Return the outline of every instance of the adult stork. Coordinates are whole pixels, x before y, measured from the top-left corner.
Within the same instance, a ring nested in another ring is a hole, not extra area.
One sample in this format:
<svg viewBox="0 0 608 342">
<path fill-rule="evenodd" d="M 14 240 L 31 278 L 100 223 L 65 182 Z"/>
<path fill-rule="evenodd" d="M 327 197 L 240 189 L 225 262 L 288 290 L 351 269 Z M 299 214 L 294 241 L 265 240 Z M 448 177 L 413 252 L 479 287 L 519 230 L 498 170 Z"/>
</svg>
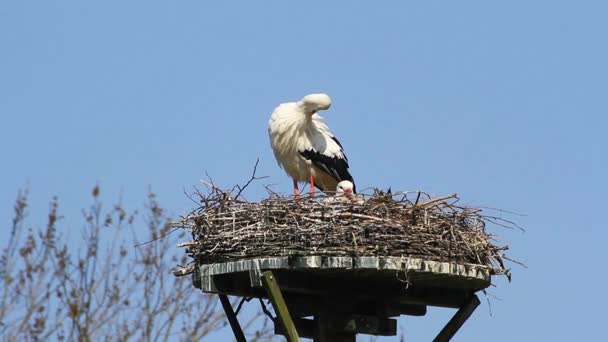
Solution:
<svg viewBox="0 0 608 342">
<path fill-rule="evenodd" d="M 280 104 L 273 112 L 269 121 L 269 137 L 277 162 L 293 180 L 294 192 L 295 196 L 299 196 L 298 181 L 310 182 L 310 194 L 314 194 L 315 187 L 325 192 L 334 192 L 339 181 L 348 180 L 354 184 L 353 178 L 349 172 L 348 160 L 339 141 L 331 132 L 318 112 L 327 109 L 331 106 L 331 98 L 326 94 L 311 94 L 306 96 L 299 101 Z"/>
</svg>

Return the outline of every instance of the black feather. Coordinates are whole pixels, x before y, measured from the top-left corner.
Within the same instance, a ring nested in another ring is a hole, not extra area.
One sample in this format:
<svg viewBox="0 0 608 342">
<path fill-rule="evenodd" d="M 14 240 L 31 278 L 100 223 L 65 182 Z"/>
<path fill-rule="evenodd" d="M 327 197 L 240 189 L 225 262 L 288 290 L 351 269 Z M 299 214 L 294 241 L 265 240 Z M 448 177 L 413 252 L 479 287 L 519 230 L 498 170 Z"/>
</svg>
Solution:
<svg viewBox="0 0 608 342">
<path fill-rule="evenodd" d="M 344 158 L 330 157 L 311 149 L 311 150 L 300 151 L 300 153 L 305 159 L 309 160 L 317 167 L 328 174 L 339 182 L 345 180 L 351 181 L 353 184 L 353 190 L 356 194 L 356 189 L 353 177 L 352 177 L 348 171 L 348 161 L 345 155 Z M 332 191 L 336 189 L 323 189 L 316 184 L 314 185 L 322 191 L 332 190 Z M 339 143 L 334 137 L 333 139 L 339 144 Z"/>
<path fill-rule="evenodd" d="M 339 146 L 342 151 L 343 151 L 343 147 L 339 140 L 335 137 L 330 138 Z M 347 156 L 343 153 L 344 158 L 348 163 L 348 159 Z"/>
</svg>

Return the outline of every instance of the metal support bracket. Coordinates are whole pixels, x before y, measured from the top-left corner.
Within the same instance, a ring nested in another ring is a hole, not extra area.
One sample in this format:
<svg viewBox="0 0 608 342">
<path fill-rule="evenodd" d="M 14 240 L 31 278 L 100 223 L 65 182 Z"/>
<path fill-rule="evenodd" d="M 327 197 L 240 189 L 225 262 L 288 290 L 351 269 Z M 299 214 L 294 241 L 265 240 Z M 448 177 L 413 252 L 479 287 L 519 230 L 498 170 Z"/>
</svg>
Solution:
<svg viewBox="0 0 608 342">
<path fill-rule="evenodd" d="M 464 303 L 450 320 L 444 327 L 433 341 L 436 342 L 443 342 L 450 341 L 451 339 L 457 332 L 471 315 L 478 306 L 479 306 L 480 302 L 476 294 L 472 294 L 468 301 Z"/>
<path fill-rule="evenodd" d="M 231 304 L 227 296 L 223 294 L 218 294 L 221 304 L 225 312 L 236 339 L 237 342 L 246 342 L 246 339 L 236 316 L 234 312 Z"/>
<path fill-rule="evenodd" d="M 262 275 L 262 282 L 263 286 L 267 292 L 276 314 L 279 322 L 286 334 L 287 342 L 300 342 L 299 336 L 280 289 L 275 277 L 271 271 L 265 271 Z"/>
</svg>

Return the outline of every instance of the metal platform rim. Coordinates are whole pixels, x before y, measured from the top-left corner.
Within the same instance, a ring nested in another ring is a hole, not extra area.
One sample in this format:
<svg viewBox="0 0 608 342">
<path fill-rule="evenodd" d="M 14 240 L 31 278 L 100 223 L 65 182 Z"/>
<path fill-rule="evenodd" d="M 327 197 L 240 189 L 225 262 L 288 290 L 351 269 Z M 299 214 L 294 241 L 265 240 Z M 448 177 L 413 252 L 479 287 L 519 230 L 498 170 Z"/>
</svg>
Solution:
<svg viewBox="0 0 608 342">
<path fill-rule="evenodd" d="M 218 263 L 199 265 L 199 275 L 204 276 L 211 276 L 241 272 L 252 272 L 260 273 L 264 270 L 366 270 L 392 271 L 410 273 L 429 273 L 451 277 L 466 278 L 487 282 L 489 286 L 491 279 L 491 267 L 486 265 L 436 261 L 410 257 L 374 257 L 364 256 L 360 257 L 340 256 L 282 256 L 278 257 L 254 258 Z"/>
</svg>

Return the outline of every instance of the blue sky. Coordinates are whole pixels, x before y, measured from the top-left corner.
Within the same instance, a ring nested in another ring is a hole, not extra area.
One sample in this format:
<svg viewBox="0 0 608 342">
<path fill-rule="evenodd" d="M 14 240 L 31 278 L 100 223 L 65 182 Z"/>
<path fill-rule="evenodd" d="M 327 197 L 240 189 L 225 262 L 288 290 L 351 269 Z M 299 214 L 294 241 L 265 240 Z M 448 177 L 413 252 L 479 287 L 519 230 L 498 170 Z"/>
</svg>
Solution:
<svg viewBox="0 0 608 342">
<path fill-rule="evenodd" d="M 490 292 L 503 300 L 492 300 L 493 317 L 484 303 L 458 335 L 457 341 L 562 341 L 598 339 L 605 319 L 606 276 L 598 267 L 605 255 L 602 248 L 608 237 L 603 211 L 608 184 L 606 180 L 608 53 L 606 42 L 608 4 L 600 1 L 457 1 L 387 1 L 383 3 L 307 1 L 298 5 L 281 1 L 252 2 L 70 1 L 36 2 L 16 1 L 0 3 L 0 191 L 0 221 L 7 227 L 18 188 L 30 187 L 32 211 L 43 222 L 49 199 L 56 194 L 61 200 L 67 228 L 79 229 L 79 211 L 96 182 L 110 201 L 122 194 L 126 206 L 141 206 L 150 187 L 175 216 L 188 211 L 192 205 L 181 190 L 197 185 L 205 170 L 222 186 L 246 181 L 257 156 L 260 160 L 259 173 L 279 191 L 290 192 L 290 181 L 275 164 L 265 129 L 270 112 L 278 103 L 296 100 L 310 92 L 328 92 L 335 103 L 324 117 L 345 146 L 358 187 L 376 186 L 404 190 L 422 189 L 435 194 L 459 193 L 464 203 L 496 207 L 527 214 L 516 219 L 528 232 L 492 228 L 512 248 L 511 255 L 531 268 L 514 267 L 512 284 L 502 281 Z M 400 319 L 410 341 L 430 340 L 452 313 L 440 309 L 423 318 Z M 252 200 L 263 197 L 261 184 L 248 193 Z"/>
</svg>

